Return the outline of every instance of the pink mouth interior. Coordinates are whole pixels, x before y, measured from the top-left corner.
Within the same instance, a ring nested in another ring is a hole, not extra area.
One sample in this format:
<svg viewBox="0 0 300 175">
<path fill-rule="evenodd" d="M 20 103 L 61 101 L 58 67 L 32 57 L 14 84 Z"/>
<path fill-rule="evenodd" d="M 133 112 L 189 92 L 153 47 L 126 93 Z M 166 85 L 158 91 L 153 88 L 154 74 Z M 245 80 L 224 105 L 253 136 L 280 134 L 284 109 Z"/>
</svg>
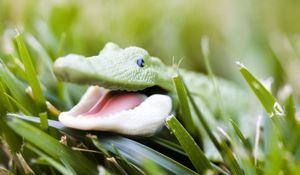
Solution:
<svg viewBox="0 0 300 175">
<path fill-rule="evenodd" d="M 122 111 L 126 110 L 131 109 L 139 105 L 145 100 L 146 96 L 142 94 L 130 92 L 128 93 L 124 93 L 112 91 L 108 91 L 110 92 L 107 92 L 102 96 L 99 99 L 88 111 L 82 114 L 81 115 L 81 116 L 86 117 L 105 117 L 112 114 Z"/>
</svg>

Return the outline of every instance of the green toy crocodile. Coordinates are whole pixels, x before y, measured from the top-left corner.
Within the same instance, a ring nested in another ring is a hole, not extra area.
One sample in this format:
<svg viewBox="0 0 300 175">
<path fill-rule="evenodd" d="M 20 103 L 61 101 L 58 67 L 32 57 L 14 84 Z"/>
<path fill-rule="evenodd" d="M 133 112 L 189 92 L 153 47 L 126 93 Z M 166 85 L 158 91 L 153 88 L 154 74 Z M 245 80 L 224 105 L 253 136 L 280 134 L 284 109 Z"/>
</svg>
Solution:
<svg viewBox="0 0 300 175">
<path fill-rule="evenodd" d="M 107 43 L 97 56 L 88 57 L 72 54 L 57 59 L 54 65 L 54 71 L 59 80 L 76 83 L 91 85 L 83 96 L 78 104 L 69 111 L 60 114 L 59 119 L 65 126 L 85 130 L 92 130 L 111 131 L 129 135 L 151 135 L 158 131 L 164 124 L 165 120 L 171 112 L 177 110 L 174 104 L 175 98 L 171 98 L 175 91 L 172 78 L 177 72 L 176 68 L 164 65 L 160 59 L 150 56 L 146 50 L 138 47 L 130 47 L 123 49 L 113 43 Z M 207 76 L 197 73 L 180 69 L 180 72 L 188 88 L 193 95 L 198 105 L 203 112 L 208 121 L 213 125 L 216 121 L 216 116 L 220 115 L 218 104 L 213 85 Z M 237 119 L 247 104 L 244 92 L 234 84 L 222 79 L 218 79 L 219 89 L 226 113 L 232 118 Z"/>
</svg>

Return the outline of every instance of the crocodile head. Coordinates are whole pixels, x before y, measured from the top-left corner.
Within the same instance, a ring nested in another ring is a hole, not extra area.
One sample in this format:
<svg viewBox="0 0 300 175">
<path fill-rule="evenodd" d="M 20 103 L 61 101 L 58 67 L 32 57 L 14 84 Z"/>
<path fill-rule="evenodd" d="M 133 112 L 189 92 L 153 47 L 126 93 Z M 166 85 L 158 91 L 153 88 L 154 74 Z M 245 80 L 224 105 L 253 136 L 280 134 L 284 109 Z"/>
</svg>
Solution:
<svg viewBox="0 0 300 175">
<path fill-rule="evenodd" d="M 107 43 L 97 56 L 85 57 L 80 55 L 72 54 L 59 58 L 55 61 L 54 68 L 55 75 L 61 80 L 82 84 L 88 84 L 99 85 L 108 89 L 115 90 L 120 90 L 135 91 L 154 86 L 160 86 L 166 89 L 170 89 L 172 85 L 169 69 L 164 65 L 160 59 L 150 56 L 146 50 L 138 47 L 128 47 L 123 49 L 113 43 Z"/>
<path fill-rule="evenodd" d="M 69 111 L 61 113 L 59 119 L 65 126 L 85 130 L 91 130 L 112 131 L 132 135 L 151 135 L 158 131 L 163 126 L 165 118 L 168 116 L 172 108 L 172 102 L 169 96 L 162 94 L 152 93 L 146 93 L 147 89 L 156 86 L 166 90 L 172 89 L 172 84 L 170 71 L 158 58 L 150 56 L 146 50 L 136 47 L 130 47 L 123 49 L 112 43 L 108 43 L 100 53 L 96 56 L 88 57 L 72 54 L 57 59 L 54 64 L 54 72 L 58 79 L 79 84 L 86 84 L 91 85 L 81 99 L 80 102 Z"/>
</svg>

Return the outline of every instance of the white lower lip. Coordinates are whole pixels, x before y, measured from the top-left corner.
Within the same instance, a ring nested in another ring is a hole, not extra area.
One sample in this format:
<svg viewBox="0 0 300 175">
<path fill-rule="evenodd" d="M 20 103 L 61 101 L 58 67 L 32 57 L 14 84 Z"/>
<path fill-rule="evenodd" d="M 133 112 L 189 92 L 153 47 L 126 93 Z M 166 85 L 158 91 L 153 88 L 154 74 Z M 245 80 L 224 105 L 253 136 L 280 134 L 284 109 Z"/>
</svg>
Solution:
<svg viewBox="0 0 300 175">
<path fill-rule="evenodd" d="M 166 95 L 156 94 L 150 96 L 146 99 L 138 106 L 132 109 L 123 111 L 104 117 L 89 118 L 85 117 L 80 117 L 81 113 L 89 109 L 101 95 L 101 91 L 105 91 L 104 89 L 97 86 L 91 86 L 84 95 L 78 104 L 69 111 L 61 113 L 59 117 L 59 121 L 66 126 L 72 128 L 84 130 L 110 131 L 130 135 L 151 135 L 158 131 L 164 124 L 165 120 L 171 112 L 172 106 L 172 102 L 170 97 Z"/>
</svg>

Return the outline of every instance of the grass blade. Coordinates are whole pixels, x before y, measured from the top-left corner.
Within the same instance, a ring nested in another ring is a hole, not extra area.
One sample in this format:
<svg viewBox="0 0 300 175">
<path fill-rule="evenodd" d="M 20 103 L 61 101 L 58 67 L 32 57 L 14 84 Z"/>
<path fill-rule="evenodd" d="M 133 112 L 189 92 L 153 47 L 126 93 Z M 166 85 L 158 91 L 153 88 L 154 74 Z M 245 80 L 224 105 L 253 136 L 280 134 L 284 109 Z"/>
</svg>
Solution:
<svg viewBox="0 0 300 175">
<path fill-rule="evenodd" d="M 78 174 L 97 174 L 96 165 L 85 157 L 79 152 L 74 151 L 59 142 L 59 141 L 52 137 L 35 127 L 19 119 L 15 118 L 9 118 L 7 121 L 8 126 L 25 139 L 58 161 L 62 156 Z M 80 166 L 78 166 L 78 162 L 81 162 Z"/>
<path fill-rule="evenodd" d="M 105 157 L 110 157 L 110 154 L 109 153 L 104 147 L 98 140 L 96 136 L 90 136 L 89 134 L 90 139 L 91 137 L 92 142 L 96 147 L 98 149 L 103 153 Z"/>
<path fill-rule="evenodd" d="M 45 109 L 45 98 L 41 88 L 41 86 L 39 81 L 34 67 L 32 61 L 22 37 L 23 36 L 19 33 L 18 33 L 15 38 L 15 40 L 17 44 L 19 53 L 22 60 L 23 64 L 25 68 L 26 77 L 28 82 L 32 89 L 33 95 L 40 109 L 43 110 Z"/>
<path fill-rule="evenodd" d="M 186 86 L 185 84 L 184 86 L 186 90 L 187 94 L 187 95 L 195 112 L 204 128 L 208 135 L 210 139 L 213 143 L 219 152 L 226 163 L 227 163 L 232 174 L 237 175 L 244 174 L 235 157 L 232 151 L 223 141 L 220 144 L 219 142 L 212 132 L 206 120 L 203 116 L 200 110 L 197 106 L 190 92 Z"/>
<path fill-rule="evenodd" d="M 266 117 L 265 116 L 266 119 L 264 123 L 264 152 L 265 156 L 264 163 L 264 169 L 265 175 L 269 175 L 280 174 L 281 171 L 282 173 L 282 168 L 284 168 L 284 164 L 286 164 L 285 160 L 284 155 L 286 151 L 284 147 L 279 145 L 282 145 L 281 134 L 281 130 L 278 130 L 278 129 L 277 125 Z"/>
<path fill-rule="evenodd" d="M 41 122 L 40 126 L 42 130 L 47 130 L 48 128 L 47 113 L 48 112 L 41 112 L 43 113 L 39 113 L 40 120 Z"/>
<path fill-rule="evenodd" d="M 46 102 L 40 83 L 39 79 L 38 79 L 36 71 L 33 65 L 32 60 L 31 58 L 24 42 L 21 34 L 19 33 L 18 33 L 15 38 L 15 40 L 17 44 L 19 53 L 23 63 L 25 70 L 26 78 L 32 90 L 33 95 L 38 107 L 40 112 L 43 112 L 39 114 L 42 120 L 41 121 L 41 127 L 45 129 L 47 129 L 48 128 L 44 128 L 48 126 L 48 124 L 44 122 L 47 122 L 47 112 L 45 112 L 46 110 Z M 46 120 L 43 119 L 45 118 Z"/>
<path fill-rule="evenodd" d="M 4 96 L 8 98 L 10 100 L 18 107 L 20 111 L 26 115 L 30 115 L 30 112 L 15 99 L 8 94 L 6 93 L 4 93 Z"/>
<path fill-rule="evenodd" d="M 0 119 L 0 135 L 6 142 L 9 146 L 9 147 L 13 154 L 18 153 L 20 151 L 22 144 L 22 138 L 20 137 L 8 127 L 6 122 L 1 117 Z"/>
<path fill-rule="evenodd" d="M 256 167 L 259 157 L 259 151 L 260 143 L 261 133 L 262 117 L 263 116 L 259 115 L 256 122 L 255 140 L 253 153 L 254 159 L 254 163 Z"/>
<path fill-rule="evenodd" d="M 295 126 L 297 123 L 296 116 L 296 112 L 294 100 L 292 95 L 290 95 L 287 99 L 285 107 L 286 111 L 286 119 L 288 120 L 286 120 L 291 126 L 295 127 Z"/>
<path fill-rule="evenodd" d="M 153 162 L 149 160 L 144 160 L 143 162 L 143 166 L 147 173 L 147 174 L 158 175 L 167 175 L 167 173 L 165 172 L 158 166 Z"/>
<path fill-rule="evenodd" d="M 45 86 L 52 88 L 56 87 L 57 81 L 57 80 L 54 74 L 52 66 L 53 66 L 52 60 L 45 49 L 34 36 L 33 36 L 29 34 L 25 37 L 26 44 L 28 44 L 30 52 L 30 53 L 34 54 L 35 58 L 37 58 L 37 62 L 39 63 L 39 66 L 37 71 L 40 73 L 39 75 L 42 82 Z"/>
<path fill-rule="evenodd" d="M 112 145 L 112 146 L 116 153 L 116 155 L 119 159 L 123 169 L 127 172 L 129 173 L 127 174 L 138 175 L 144 175 L 145 173 L 139 168 L 135 166 L 126 159 L 114 145 Z"/>
<path fill-rule="evenodd" d="M 115 135 L 106 135 L 103 133 L 97 135 L 97 137 L 102 139 L 98 140 L 102 145 L 104 149 L 115 155 L 118 155 L 112 145 L 114 145 L 125 158 L 132 163 L 140 167 L 143 167 L 142 160 L 149 159 L 154 162 L 167 172 L 171 174 L 187 174 L 196 175 L 197 173 L 183 165 L 164 155 L 144 145 L 130 139 L 123 137 Z M 84 139 L 86 136 L 86 132 L 82 131 L 65 128 L 60 122 L 52 120 L 48 120 L 49 126 L 55 128 L 59 130 L 65 134 L 75 137 L 79 139 Z M 8 114 L 9 117 L 13 118 L 17 118 L 28 121 L 34 123 L 40 123 L 40 119 L 36 117 L 25 116 L 16 114 Z"/>
<path fill-rule="evenodd" d="M 260 81 L 255 78 L 248 70 L 245 66 L 240 63 L 236 63 L 240 66 L 240 71 L 246 81 L 261 103 L 266 111 L 270 117 L 273 117 L 275 115 L 283 115 L 284 113 L 283 109 L 277 101 L 275 97 L 264 87 Z"/>
<path fill-rule="evenodd" d="M 154 142 L 160 145 L 161 146 L 166 147 L 166 148 L 174 151 L 182 155 L 186 155 L 186 154 L 182 149 L 182 147 L 178 144 L 171 141 L 170 140 L 158 137 L 153 137 L 155 138 L 150 139 Z"/>
<path fill-rule="evenodd" d="M 233 127 L 235 132 L 238 136 L 239 138 L 242 142 L 244 146 L 250 154 L 251 152 L 252 154 L 252 149 L 253 149 L 251 144 L 249 140 L 245 138 L 245 137 L 237 125 L 233 120 L 230 120 L 230 122 L 232 126 Z"/>
<path fill-rule="evenodd" d="M 53 167 L 61 173 L 66 175 L 71 174 L 75 174 L 72 171 L 66 168 L 61 164 L 52 158 L 45 154 L 41 151 L 34 147 L 29 144 L 27 144 L 26 147 L 30 149 L 32 151 L 39 155 L 41 157 L 34 163 L 39 163 L 41 161 L 48 163 L 47 164 L 52 166 Z"/>
<path fill-rule="evenodd" d="M 23 106 L 29 111 L 31 115 L 37 113 L 36 107 L 33 105 L 32 104 L 34 103 L 32 99 L 26 94 L 25 89 L 26 89 L 25 85 L 12 74 L 12 72 L 10 72 L 4 63 L 0 63 L 0 76 L 13 97 Z"/>
<path fill-rule="evenodd" d="M 194 140 L 180 123 L 175 117 L 176 116 L 172 115 L 166 120 L 167 125 L 172 133 L 175 135 L 184 150 L 187 154 L 192 163 L 196 169 L 199 173 L 203 173 L 207 170 L 212 169 L 212 167 L 209 161 L 206 157 L 203 152 Z"/>
<path fill-rule="evenodd" d="M 5 116 L 6 113 L 9 112 L 14 112 L 14 108 L 8 98 L 5 94 L 7 94 L 7 86 L 6 88 L 3 82 L 1 81 L 3 81 L 0 77 L 0 94 L 1 98 L 0 99 L 0 103 L 2 106 L 0 108 L 0 115 L 1 115 L 0 117 Z"/>
<path fill-rule="evenodd" d="M 117 136 L 110 136 L 106 137 L 102 136 L 101 138 L 101 142 L 107 150 L 115 154 L 116 155 L 117 153 L 113 147 L 112 145 L 113 145 L 118 148 L 119 152 L 129 161 L 141 167 L 143 166 L 142 161 L 146 159 L 150 159 L 149 160 L 154 162 L 158 165 L 163 169 L 171 174 L 194 174 L 192 175 L 198 174 L 193 171 L 175 161 L 160 153 L 146 146 L 132 140 L 123 137 Z M 138 157 L 135 155 L 139 155 Z"/>
<path fill-rule="evenodd" d="M 196 135 L 196 128 L 193 121 L 189 105 L 188 99 L 186 98 L 187 96 L 184 86 L 183 80 L 182 79 L 179 74 L 172 78 L 175 86 L 177 95 L 178 95 L 179 103 L 181 107 L 182 115 L 181 119 L 182 119 L 184 125 L 192 135 Z"/>
<path fill-rule="evenodd" d="M 296 117 L 296 112 L 294 100 L 292 95 L 290 95 L 287 99 L 285 106 L 286 112 L 286 119 L 284 124 L 286 129 L 284 130 L 285 134 L 285 138 L 287 143 L 287 148 L 292 152 L 296 151 L 296 149 L 300 150 L 299 149 L 300 136 L 298 132 L 296 132 L 300 130 L 300 125 Z"/>
<path fill-rule="evenodd" d="M 215 97 L 217 98 L 217 102 L 215 103 L 218 103 L 220 114 L 221 112 L 221 118 L 222 116 L 224 120 L 225 119 L 227 118 L 226 115 L 227 115 L 224 107 L 223 104 L 221 93 L 218 84 L 217 79 L 216 79 L 211 67 L 211 65 L 209 59 L 210 52 L 209 47 L 209 40 L 207 37 L 203 37 L 201 41 L 201 44 L 202 52 L 204 56 L 204 60 L 206 69 L 207 69 L 208 75 L 212 83 L 215 93 Z"/>
</svg>

